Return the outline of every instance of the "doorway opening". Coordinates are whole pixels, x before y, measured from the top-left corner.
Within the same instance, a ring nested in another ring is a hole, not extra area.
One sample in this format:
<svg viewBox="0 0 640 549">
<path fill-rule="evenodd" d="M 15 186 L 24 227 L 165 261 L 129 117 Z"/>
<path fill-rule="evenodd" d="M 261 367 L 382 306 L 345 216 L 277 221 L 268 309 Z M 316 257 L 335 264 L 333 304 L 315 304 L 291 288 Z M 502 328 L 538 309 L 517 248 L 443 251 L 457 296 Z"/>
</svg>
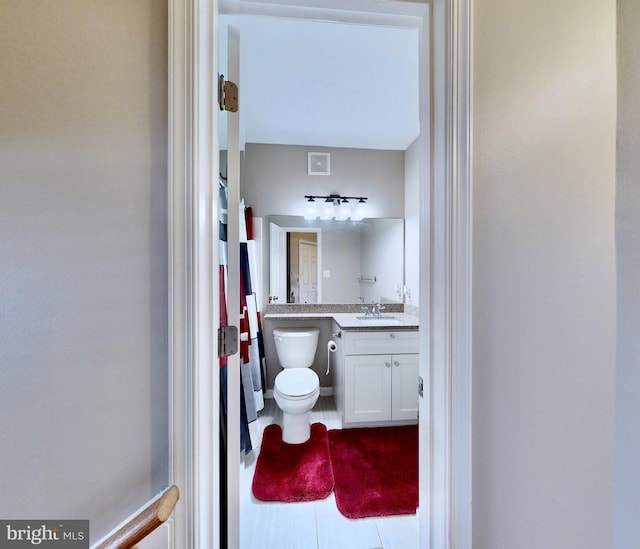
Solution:
<svg viewBox="0 0 640 549">
<path fill-rule="evenodd" d="M 390 263 L 400 263 L 398 301 L 404 305 L 408 296 L 413 296 L 413 313 L 419 314 L 420 192 L 429 179 L 431 128 L 429 104 L 430 42 L 428 5 L 389 3 L 389 13 L 314 10 L 312 19 L 298 10 L 287 15 L 280 9 L 270 14 L 263 5 L 257 15 L 249 10 L 236 13 L 240 4 L 234 4 L 219 20 L 222 53 L 229 28 L 237 29 L 240 45 L 240 106 L 238 116 L 230 113 L 224 118 L 239 117 L 242 175 L 239 182 L 239 196 L 252 207 L 254 216 L 269 218 L 302 213 L 306 193 L 366 195 L 371 218 L 401 217 L 400 247 L 381 243 L 379 248 L 387 253 L 376 261 L 368 252 L 363 259 L 360 272 L 342 283 L 358 285 L 353 301 L 373 291 L 371 280 L 378 280 L 374 288 L 379 288 Z M 309 253 L 316 261 L 299 261 L 305 256 L 297 251 L 318 248 L 292 232 L 274 231 L 275 225 L 270 221 L 270 285 L 276 278 L 282 291 L 270 290 L 270 303 L 320 303 L 318 289 L 322 277 L 336 277 L 340 270 L 321 268 L 316 253 Z M 304 177 L 294 157 L 307 158 L 305 149 L 329 151 L 332 157 L 331 169 L 322 176 Z M 238 519 L 232 516 L 236 509 L 229 509 L 229 539 L 235 539 L 236 524 L 250 524 L 242 516 L 250 511 L 241 504 Z M 239 501 L 246 501 L 247 483 L 239 487 L 233 464 L 227 479 L 229 491 L 239 490 Z M 356 239 L 392 240 L 388 227 L 375 230 L 372 223 L 368 234 L 361 234 Z M 413 545 L 418 548 L 418 520 L 425 507 L 419 509 L 412 523 L 398 527 L 403 531 L 414 529 Z M 273 249 L 286 250 L 287 264 L 275 265 Z M 244 529 L 239 534 L 240 547 L 246 547 L 251 537 Z M 373 166 L 393 174 L 389 179 L 367 170 Z M 428 438 L 428 425 L 424 420 L 420 427 L 423 439 Z M 418 375 L 412 385 L 418 407 Z M 229 430 L 236 429 L 236 419 L 228 415 Z M 260 542 L 267 545 L 274 541 L 260 533 Z M 409 292 L 405 272 L 411 272 L 412 288 Z M 423 490 L 428 490 L 427 475 L 422 471 Z M 426 355 L 420 373 L 427 378 Z M 277 91 L 279 83 L 286 81 L 288 89 Z M 388 289 L 385 298 L 393 298 L 394 289 Z M 237 394 L 236 389 L 229 385 L 228 394 Z M 389 101 L 387 88 L 395 88 Z M 262 166 L 254 169 L 258 155 Z M 238 471 L 242 480 L 246 465 Z M 320 94 L 312 94 L 326 83 Z M 236 452 L 230 448 L 229 462 Z M 393 13 L 401 5 L 402 13 Z M 315 528 L 307 535 L 316 536 Z"/>
<path fill-rule="evenodd" d="M 421 120 L 431 114 L 429 151 L 432 163 L 422 169 L 427 175 L 420 201 L 421 218 L 420 231 L 430 244 L 421 248 L 421 303 L 422 354 L 428 361 L 424 398 L 420 402 L 420 414 L 431 431 L 421 438 L 421 477 L 428 479 L 426 491 L 419 496 L 427 511 L 421 515 L 420 529 L 424 547 L 449 547 L 454 536 L 458 547 L 470 546 L 470 213 L 470 115 L 469 84 L 470 12 L 468 0 L 435 0 L 427 6 L 422 31 L 430 30 L 428 49 L 421 47 L 421 54 L 431 58 L 432 77 L 428 101 L 421 103 Z M 172 368 L 171 453 L 172 481 L 180 485 L 185 505 L 176 511 L 173 535 L 176 547 L 217 547 L 221 526 L 215 519 L 220 487 L 210 463 L 218 450 L 217 382 L 210 369 L 218 348 L 211 335 L 218 326 L 214 260 L 216 254 L 214 212 L 217 206 L 213 190 L 217 177 L 217 159 L 211 159 L 211 151 L 218 149 L 217 118 L 213 105 L 216 64 L 215 48 L 219 9 L 245 9 L 246 3 L 239 1 L 188 0 L 170 5 L 170 82 L 171 288 L 171 362 Z M 369 2 L 353 1 L 353 10 L 370 21 L 380 21 L 380 13 L 370 11 Z M 274 2 L 269 9 L 318 11 L 311 1 L 299 7 Z M 238 517 L 229 516 L 230 546 L 235 546 L 233 536 L 239 531 Z M 410 5 L 414 2 L 377 2 L 375 9 Z M 237 494 L 229 493 L 229 509 L 238 508 Z M 339 1 L 330 6 L 342 16 L 348 13 Z"/>
</svg>

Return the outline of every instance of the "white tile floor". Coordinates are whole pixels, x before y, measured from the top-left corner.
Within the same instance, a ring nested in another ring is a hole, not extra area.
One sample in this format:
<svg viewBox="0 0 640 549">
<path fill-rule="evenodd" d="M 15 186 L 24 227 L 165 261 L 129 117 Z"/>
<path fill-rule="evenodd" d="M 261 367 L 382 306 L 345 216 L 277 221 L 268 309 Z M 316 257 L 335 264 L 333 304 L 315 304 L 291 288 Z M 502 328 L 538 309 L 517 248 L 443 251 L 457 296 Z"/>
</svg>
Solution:
<svg viewBox="0 0 640 549">
<path fill-rule="evenodd" d="M 416 515 L 349 520 L 338 511 L 333 493 L 325 500 L 301 503 L 273 503 L 261 502 L 252 497 L 251 486 L 256 460 L 264 428 L 271 423 L 281 424 L 281 413 L 273 399 L 267 399 L 258 419 L 250 424 L 250 429 L 254 450 L 241 464 L 240 483 L 240 529 L 241 549 L 418 549 L 418 524 Z M 311 422 L 323 422 L 329 430 L 341 427 L 332 397 L 320 397 L 311 413 Z"/>
</svg>

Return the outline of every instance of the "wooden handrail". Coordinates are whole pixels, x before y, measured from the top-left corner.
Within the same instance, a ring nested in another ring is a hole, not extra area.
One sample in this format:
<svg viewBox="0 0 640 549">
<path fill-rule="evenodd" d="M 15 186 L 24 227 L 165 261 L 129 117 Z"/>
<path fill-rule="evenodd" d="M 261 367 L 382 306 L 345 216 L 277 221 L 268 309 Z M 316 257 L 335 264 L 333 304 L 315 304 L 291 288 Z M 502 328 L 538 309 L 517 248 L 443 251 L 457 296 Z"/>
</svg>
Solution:
<svg viewBox="0 0 640 549">
<path fill-rule="evenodd" d="M 96 549 L 131 549 L 138 543 L 169 518 L 179 498 L 179 491 L 177 486 L 173 485 L 168 489 L 156 500 L 151 503 L 110 537 L 99 545 Z"/>
</svg>

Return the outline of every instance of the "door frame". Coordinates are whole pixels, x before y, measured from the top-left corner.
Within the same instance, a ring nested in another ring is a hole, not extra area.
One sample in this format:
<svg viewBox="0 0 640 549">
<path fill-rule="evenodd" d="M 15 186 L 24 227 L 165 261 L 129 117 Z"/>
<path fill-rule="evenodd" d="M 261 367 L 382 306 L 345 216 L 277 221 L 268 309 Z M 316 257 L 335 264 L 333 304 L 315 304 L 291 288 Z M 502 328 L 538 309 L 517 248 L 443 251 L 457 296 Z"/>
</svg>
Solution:
<svg viewBox="0 0 640 549">
<path fill-rule="evenodd" d="M 217 359 L 218 295 L 217 282 L 217 194 L 219 159 L 210 152 L 218 150 L 217 77 L 218 0 L 169 0 L 169 130 L 168 135 L 169 303 L 169 481 L 179 486 L 182 496 L 173 516 L 171 547 L 207 549 L 218 546 L 220 484 L 217 472 L 219 412 L 215 395 L 219 394 Z M 430 511 L 422 514 L 421 532 L 425 532 L 431 549 L 471 548 L 471 494 L 471 340 L 472 118 L 471 84 L 472 80 L 472 0 L 429 0 L 432 30 L 429 34 L 434 73 L 430 87 L 433 118 L 430 152 L 433 163 L 424 167 L 431 185 L 422 187 L 420 230 L 426 245 L 421 247 L 420 269 L 421 303 L 422 354 L 429 357 L 429 373 L 420 405 L 420 417 L 430 425 L 427 436 L 421 439 L 421 451 L 430 482 L 420 501 Z"/>
</svg>

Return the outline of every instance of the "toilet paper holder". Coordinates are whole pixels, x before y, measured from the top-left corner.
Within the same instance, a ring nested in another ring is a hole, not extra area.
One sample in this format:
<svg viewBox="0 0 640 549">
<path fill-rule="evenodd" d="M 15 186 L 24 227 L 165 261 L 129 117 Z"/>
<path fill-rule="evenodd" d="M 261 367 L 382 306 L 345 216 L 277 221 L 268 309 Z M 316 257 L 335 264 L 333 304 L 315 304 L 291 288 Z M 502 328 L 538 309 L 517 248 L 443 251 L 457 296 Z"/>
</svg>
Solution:
<svg viewBox="0 0 640 549">
<path fill-rule="evenodd" d="M 331 353 L 335 353 L 337 349 L 337 345 L 333 339 L 329 339 L 327 343 L 327 368 L 325 374 L 325 375 L 329 375 L 330 371 L 330 357 Z M 332 334 L 332 337 L 339 337 L 334 334 Z"/>
</svg>

